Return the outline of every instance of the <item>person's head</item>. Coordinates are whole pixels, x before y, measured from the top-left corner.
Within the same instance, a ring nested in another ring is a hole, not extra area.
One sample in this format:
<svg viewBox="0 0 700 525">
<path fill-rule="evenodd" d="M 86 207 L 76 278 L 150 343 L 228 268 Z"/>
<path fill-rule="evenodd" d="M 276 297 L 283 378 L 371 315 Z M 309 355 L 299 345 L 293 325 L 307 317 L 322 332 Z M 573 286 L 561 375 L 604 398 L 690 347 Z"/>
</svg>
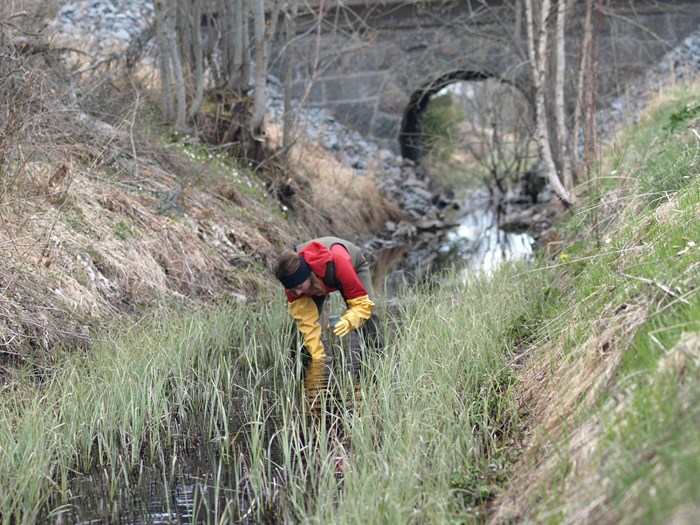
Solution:
<svg viewBox="0 0 700 525">
<path fill-rule="evenodd" d="M 323 292 L 323 287 L 319 279 L 315 276 L 306 262 L 300 255 L 290 250 L 286 250 L 278 256 L 275 268 L 275 276 L 287 289 L 292 291 L 296 296 L 305 295 L 315 295 Z"/>
<path fill-rule="evenodd" d="M 277 263 L 275 266 L 275 277 L 289 290 L 298 295 L 308 294 L 311 283 L 311 269 L 302 256 L 297 253 L 290 250 L 284 250 L 277 258 Z"/>
</svg>

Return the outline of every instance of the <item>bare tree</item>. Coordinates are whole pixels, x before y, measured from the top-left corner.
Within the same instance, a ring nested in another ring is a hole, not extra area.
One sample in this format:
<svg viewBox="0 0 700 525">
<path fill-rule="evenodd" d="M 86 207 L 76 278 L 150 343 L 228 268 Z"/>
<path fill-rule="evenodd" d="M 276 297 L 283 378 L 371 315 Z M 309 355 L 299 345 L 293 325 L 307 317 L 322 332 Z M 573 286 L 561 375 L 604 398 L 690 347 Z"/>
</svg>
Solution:
<svg viewBox="0 0 700 525">
<path fill-rule="evenodd" d="M 564 93 L 565 89 L 566 58 L 565 43 L 565 29 L 568 11 L 572 0 L 558 0 L 555 38 L 556 48 L 556 62 L 554 108 L 556 131 L 557 138 L 556 142 L 557 152 L 556 156 L 559 161 L 563 184 L 567 191 L 572 192 L 574 187 L 574 183 L 568 146 L 569 138 L 566 115 L 566 106 Z"/>
<path fill-rule="evenodd" d="M 194 86 L 194 97 L 191 103 L 188 115 L 189 120 L 192 120 L 199 110 L 203 100 L 205 79 L 204 78 L 204 54 L 201 23 L 202 15 L 202 0 L 193 0 L 192 5 L 192 15 L 190 24 L 192 28 L 192 53 L 194 64 L 193 80 Z"/>
<path fill-rule="evenodd" d="M 153 0 L 156 13 L 156 31 L 159 54 L 159 69 L 162 88 L 162 107 L 165 118 L 173 122 L 178 130 L 184 130 L 195 124 L 205 139 L 224 146 L 234 154 L 246 156 L 259 154 L 259 142 L 255 139 L 262 136 L 266 105 L 269 52 L 282 4 L 282 0 L 219 0 L 207 2 L 200 0 Z M 249 82 L 255 59 L 254 87 Z"/>
<path fill-rule="evenodd" d="M 187 130 L 187 90 L 185 74 L 183 67 L 181 48 L 178 44 L 178 26 L 182 25 L 177 15 L 182 12 L 178 5 L 178 0 L 154 0 L 154 6 L 157 29 L 156 33 L 159 50 L 159 69 L 161 74 L 162 96 L 165 119 L 174 120 L 176 130 L 183 132 Z"/>
<path fill-rule="evenodd" d="M 549 120 L 546 110 L 546 89 L 548 46 L 548 28 L 547 21 L 549 17 L 551 8 L 551 0 L 525 0 L 527 39 L 528 53 L 535 103 L 535 136 L 547 178 L 558 197 L 568 206 L 574 206 L 574 197 L 564 186 L 558 174 L 552 151 L 549 133 Z"/>
<path fill-rule="evenodd" d="M 291 145 L 292 117 L 292 84 L 293 78 L 292 65 L 294 50 L 294 40 L 296 36 L 296 19 L 298 11 L 298 6 L 297 2 L 292 2 L 290 6 L 286 6 L 284 11 L 285 21 L 285 30 L 287 37 L 287 41 L 285 46 L 284 61 L 284 104 L 283 127 L 283 150 L 287 151 Z"/>
<path fill-rule="evenodd" d="M 259 133 L 262 127 L 265 112 L 267 68 L 268 59 L 267 52 L 267 41 L 265 35 L 265 9 L 264 0 L 253 0 L 255 53 L 256 67 L 254 101 L 251 125 L 253 133 Z"/>
<path fill-rule="evenodd" d="M 497 191 L 505 195 L 532 163 L 531 112 L 525 95 L 513 86 L 494 79 L 487 79 L 468 83 L 465 90 L 455 90 L 455 97 L 462 107 L 465 117 L 460 124 L 461 137 L 451 145 L 452 150 L 466 151 L 479 166 L 479 170 L 474 170 L 487 188 L 492 192 Z M 432 101 L 427 112 L 433 112 Z"/>
<path fill-rule="evenodd" d="M 165 52 L 168 48 L 168 37 L 167 33 L 168 29 L 166 17 L 166 9 L 163 5 L 161 0 L 155 0 L 154 5 L 156 16 L 156 38 L 158 47 L 161 51 L 158 58 L 158 63 L 161 86 L 161 110 L 165 119 L 170 120 L 174 119 L 175 113 L 175 106 L 173 92 L 170 56 Z"/>
</svg>

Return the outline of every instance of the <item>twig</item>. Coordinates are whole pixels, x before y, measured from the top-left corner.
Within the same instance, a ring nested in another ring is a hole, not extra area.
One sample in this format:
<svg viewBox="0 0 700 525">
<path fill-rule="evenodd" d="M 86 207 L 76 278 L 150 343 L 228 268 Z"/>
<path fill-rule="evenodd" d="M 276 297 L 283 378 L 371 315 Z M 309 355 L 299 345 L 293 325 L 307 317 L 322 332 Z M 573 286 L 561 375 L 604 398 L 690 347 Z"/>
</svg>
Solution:
<svg viewBox="0 0 700 525">
<path fill-rule="evenodd" d="M 687 300 L 682 297 L 680 297 L 676 294 L 667 286 L 657 282 L 651 279 L 629 275 L 630 274 L 621 273 L 622 276 L 642 282 L 647 284 L 651 284 L 659 288 L 667 294 L 676 299 L 677 299 L 686 304 L 690 304 Z"/>
</svg>

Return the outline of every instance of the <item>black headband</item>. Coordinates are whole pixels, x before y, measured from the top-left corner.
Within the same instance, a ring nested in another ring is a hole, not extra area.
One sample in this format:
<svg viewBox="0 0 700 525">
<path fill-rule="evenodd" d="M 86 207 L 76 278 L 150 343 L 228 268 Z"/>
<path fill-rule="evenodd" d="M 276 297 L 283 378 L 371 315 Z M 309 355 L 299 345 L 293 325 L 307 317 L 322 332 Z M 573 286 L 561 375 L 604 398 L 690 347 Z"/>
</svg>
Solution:
<svg viewBox="0 0 700 525">
<path fill-rule="evenodd" d="M 279 279 L 286 289 L 293 289 L 297 287 L 309 278 L 311 274 L 310 268 L 306 262 L 303 257 L 300 257 L 300 264 L 297 270 L 292 274 L 288 276 Z"/>
</svg>

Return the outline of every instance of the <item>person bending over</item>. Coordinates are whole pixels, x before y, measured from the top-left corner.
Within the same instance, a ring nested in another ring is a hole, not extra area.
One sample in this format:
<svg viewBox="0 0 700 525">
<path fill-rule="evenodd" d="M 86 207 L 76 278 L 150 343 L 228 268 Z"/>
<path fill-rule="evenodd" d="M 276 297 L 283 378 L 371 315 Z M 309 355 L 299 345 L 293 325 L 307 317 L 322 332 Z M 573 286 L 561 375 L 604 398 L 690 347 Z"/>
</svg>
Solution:
<svg viewBox="0 0 700 525">
<path fill-rule="evenodd" d="M 326 356 L 321 337 L 322 331 L 320 320 L 323 305 L 327 295 L 336 291 L 340 292 L 348 309 L 333 328 L 335 335 L 342 337 L 362 326 L 371 316 L 375 304 L 370 298 L 373 293 L 369 265 L 365 259 L 360 248 L 348 241 L 335 237 L 321 237 L 298 245 L 294 251 L 286 250 L 279 254 L 275 268 L 275 276 L 284 285 L 291 315 L 303 337 L 304 346 L 314 360 L 322 359 Z"/>
</svg>

